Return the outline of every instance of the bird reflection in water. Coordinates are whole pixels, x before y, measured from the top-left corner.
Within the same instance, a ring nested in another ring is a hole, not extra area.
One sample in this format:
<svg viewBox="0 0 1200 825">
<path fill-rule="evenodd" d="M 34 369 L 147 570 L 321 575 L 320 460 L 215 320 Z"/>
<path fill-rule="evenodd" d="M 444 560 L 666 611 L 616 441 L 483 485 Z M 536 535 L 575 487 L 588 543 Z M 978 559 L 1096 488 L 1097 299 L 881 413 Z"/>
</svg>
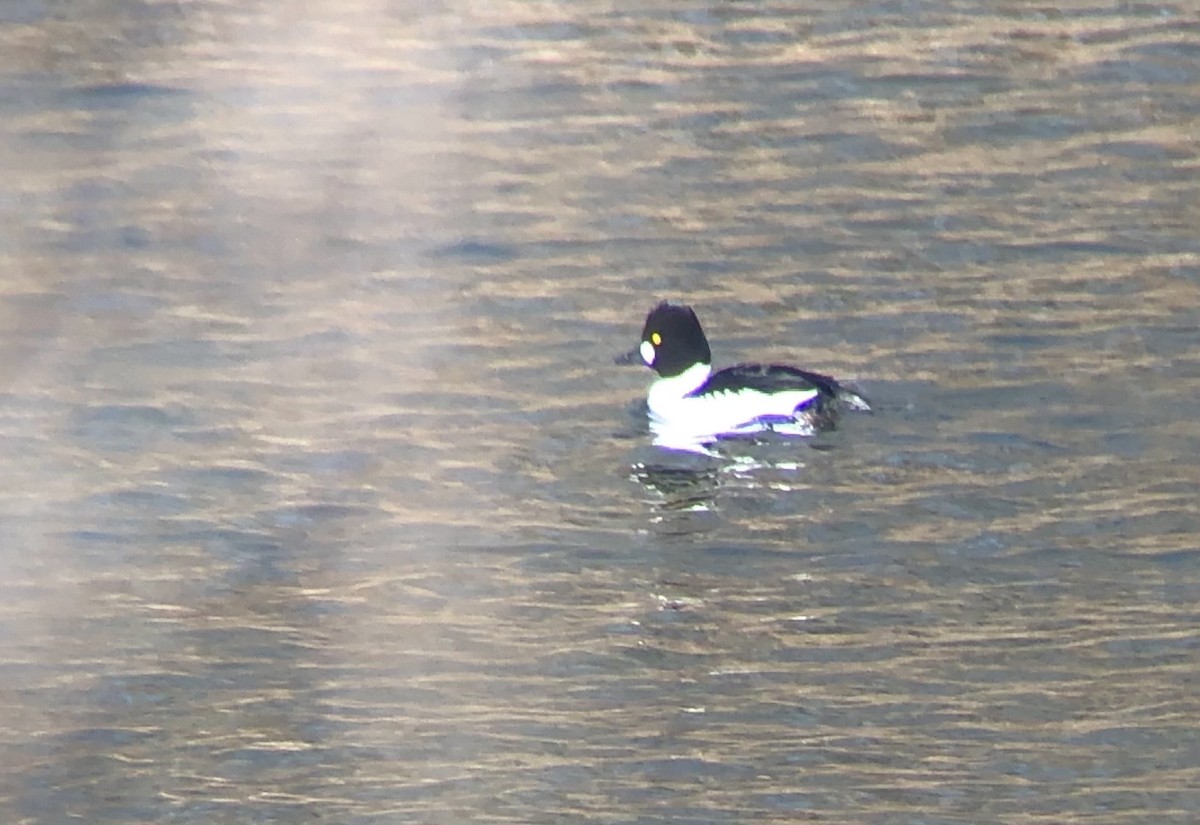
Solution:
<svg viewBox="0 0 1200 825">
<path fill-rule="evenodd" d="M 800 474 L 805 465 L 796 455 L 795 442 L 782 438 L 760 438 L 722 442 L 706 454 L 649 447 L 638 451 L 632 463 L 629 478 L 637 483 L 649 494 L 646 501 L 657 514 L 656 522 L 675 520 L 682 514 L 717 514 L 719 496 L 724 492 L 743 493 L 757 491 L 789 492 L 806 486 Z M 701 524 L 679 524 L 681 531 L 692 532 Z"/>
</svg>

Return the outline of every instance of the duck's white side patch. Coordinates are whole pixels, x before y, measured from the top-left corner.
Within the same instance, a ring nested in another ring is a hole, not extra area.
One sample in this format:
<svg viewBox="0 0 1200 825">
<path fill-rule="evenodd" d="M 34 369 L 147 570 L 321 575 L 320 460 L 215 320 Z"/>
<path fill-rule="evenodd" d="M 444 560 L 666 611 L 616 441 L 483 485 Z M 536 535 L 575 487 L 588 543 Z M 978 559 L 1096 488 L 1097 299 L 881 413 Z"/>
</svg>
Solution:
<svg viewBox="0 0 1200 825">
<path fill-rule="evenodd" d="M 696 397 L 688 395 L 707 380 L 710 370 L 709 365 L 696 365 L 680 375 L 655 381 L 649 392 L 650 425 L 658 444 L 671 446 L 712 441 L 720 435 L 746 435 L 772 429 L 795 435 L 812 435 L 812 424 L 805 420 L 792 420 L 796 410 L 815 399 L 819 392 L 815 389 L 801 389 L 771 393 L 748 390 L 714 393 Z"/>
</svg>

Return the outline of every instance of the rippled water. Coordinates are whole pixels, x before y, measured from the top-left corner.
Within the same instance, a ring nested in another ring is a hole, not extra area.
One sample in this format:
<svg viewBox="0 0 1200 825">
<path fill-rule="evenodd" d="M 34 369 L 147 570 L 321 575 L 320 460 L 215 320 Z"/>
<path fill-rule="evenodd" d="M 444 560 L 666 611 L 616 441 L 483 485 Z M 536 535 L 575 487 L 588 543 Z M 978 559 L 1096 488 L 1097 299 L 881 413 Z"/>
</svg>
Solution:
<svg viewBox="0 0 1200 825">
<path fill-rule="evenodd" d="M 0 262 L 0 462 L 0 808 L 9 822 L 297 822 L 1191 822 L 1200 803 L 1198 409 L 1200 19 L 1187 4 L 866 3 L 560 4 L 47 3 L 17 0 L 0 9 Z M 695 304 L 721 361 L 782 359 L 850 379 L 877 408 L 814 440 L 738 444 L 714 462 L 652 449 L 641 406 L 646 374 L 612 366 L 661 296 Z"/>
</svg>

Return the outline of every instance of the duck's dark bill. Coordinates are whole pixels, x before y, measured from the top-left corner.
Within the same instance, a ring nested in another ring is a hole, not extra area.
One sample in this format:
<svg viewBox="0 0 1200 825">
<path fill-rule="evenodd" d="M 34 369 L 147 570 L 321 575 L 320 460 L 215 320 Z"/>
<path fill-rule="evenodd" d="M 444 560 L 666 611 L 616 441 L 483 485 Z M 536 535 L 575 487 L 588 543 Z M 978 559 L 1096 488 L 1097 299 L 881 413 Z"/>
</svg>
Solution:
<svg viewBox="0 0 1200 825">
<path fill-rule="evenodd" d="M 643 364 L 639 345 L 628 352 L 614 357 L 614 363 L 619 364 Z"/>
</svg>

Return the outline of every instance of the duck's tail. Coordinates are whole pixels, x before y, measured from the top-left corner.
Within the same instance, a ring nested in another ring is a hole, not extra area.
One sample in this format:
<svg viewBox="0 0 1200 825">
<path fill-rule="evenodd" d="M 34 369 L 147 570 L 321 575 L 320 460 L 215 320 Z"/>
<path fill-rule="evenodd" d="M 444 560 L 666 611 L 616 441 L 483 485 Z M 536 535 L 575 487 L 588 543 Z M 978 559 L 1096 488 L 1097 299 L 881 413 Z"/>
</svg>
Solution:
<svg viewBox="0 0 1200 825">
<path fill-rule="evenodd" d="M 872 409 L 868 401 L 864 396 L 857 392 L 844 386 L 838 385 L 835 395 L 836 400 L 850 410 L 862 412 L 870 412 Z"/>
</svg>

